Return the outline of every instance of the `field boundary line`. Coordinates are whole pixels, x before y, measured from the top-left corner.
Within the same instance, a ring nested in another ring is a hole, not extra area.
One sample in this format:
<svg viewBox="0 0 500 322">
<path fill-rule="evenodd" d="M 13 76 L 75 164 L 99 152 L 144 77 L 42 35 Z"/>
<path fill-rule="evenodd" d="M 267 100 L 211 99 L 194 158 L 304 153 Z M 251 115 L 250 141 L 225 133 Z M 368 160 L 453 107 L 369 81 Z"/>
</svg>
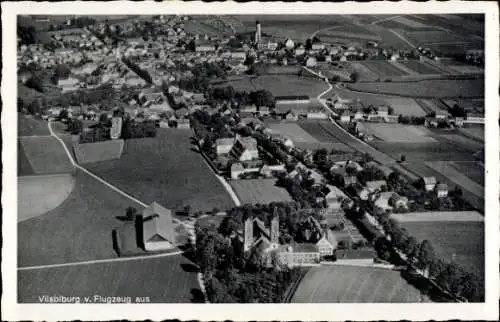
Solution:
<svg viewBox="0 0 500 322">
<path fill-rule="evenodd" d="M 71 154 L 66 145 L 62 140 L 53 130 L 51 126 L 51 122 L 48 122 L 48 127 L 51 135 L 55 137 L 63 147 L 69 159 L 73 166 L 81 170 L 87 174 L 105 185 L 115 191 L 129 199 L 142 206 L 147 207 L 148 205 L 141 201 L 133 197 L 115 186 L 96 175 L 85 168 L 79 165 L 73 158 Z"/>
<path fill-rule="evenodd" d="M 52 137 L 52 135 L 48 134 L 50 135 L 32 135 L 18 136 L 19 139 L 28 138 L 45 138 Z"/>
<path fill-rule="evenodd" d="M 392 20 L 399 17 L 404 17 L 401 15 L 395 15 L 397 16 L 392 16 L 390 17 L 377 20 L 370 23 L 370 25 L 375 25 L 381 22 L 388 21 Z"/>
<path fill-rule="evenodd" d="M 128 257 L 113 258 L 109 259 L 95 260 L 76 262 L 65 263 L 57 264 L 51 264 L 34 266 L 20 267 L 17 268 L 18 271 L 25 271 L 41 269 L 47 269 L 54 268 L 75 266 L 107 263 L 139 260 L 143 259 L 158 258 L 179 255 L 183 253 L 183 251 L 177 251 L 175 252 L 167 253 L 152 255 L 148 255 Z"/>
</svg>

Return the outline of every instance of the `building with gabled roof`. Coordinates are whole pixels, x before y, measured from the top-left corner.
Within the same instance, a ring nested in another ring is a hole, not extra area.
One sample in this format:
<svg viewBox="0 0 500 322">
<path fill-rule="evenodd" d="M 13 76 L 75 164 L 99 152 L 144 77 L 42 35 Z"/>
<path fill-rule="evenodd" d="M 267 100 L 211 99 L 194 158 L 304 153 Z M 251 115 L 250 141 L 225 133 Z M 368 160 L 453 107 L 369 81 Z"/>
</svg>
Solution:
<svg viewBox="0 0 500 322">
<path fill-rule="evenodd" d="M 143 220 L 143 237 L 144 247 L 146 251 L 157 251 L 172 249 L 175 245 L 176 234 L 173 227 L 172 216 L 171 210 L 168 209 L 155 202 L 154 202 L 142 211 Z"/>
</svg>

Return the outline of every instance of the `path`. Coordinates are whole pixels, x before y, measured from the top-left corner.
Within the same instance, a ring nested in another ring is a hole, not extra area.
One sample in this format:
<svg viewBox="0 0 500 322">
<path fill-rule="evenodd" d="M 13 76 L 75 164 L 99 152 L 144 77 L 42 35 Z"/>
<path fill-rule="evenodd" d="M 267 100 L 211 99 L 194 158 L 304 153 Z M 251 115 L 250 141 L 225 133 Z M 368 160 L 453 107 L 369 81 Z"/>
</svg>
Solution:
<svg viewBox="0 0 500 322">
<path fill-rule="evenodd" d="M 324 31 L 336 29 L 342 27 L 340 26 L 330 26 L 332 27 L 328 27 L 316 30 L 313 34 L 312 33 L 310 37 L 311 39 L 313 38 L 319 33 Z"/>
<path fill-rule="evenodd" d="M 95 260 L 76 262 L 65 263 L 59 264 L 53 264 L 33 266 L 19 267 L 17 271 L 27 271 L 31 270 L 53 268 L 64 267 L 86 265 L 97 264 L 117 262 L 131 261 L 136 260 L 156 258 L 166 257 L 170 256 L 179 255 L 183 253 L 183 251 L 177 251 L 175 252 L 158 254 L 154 255 L 145 255 L 129 257 L 110 258 L 110 259 Z"/>
<path fill-rule="evenodd" d="M 170 253 L 165 253 L 154 255 L 149 255 L 129 257 L 124 257 L 100 260 L 85 261 L 60 264 L 43 265 L 26 267 L 18 267 L 18 271 L 29 270 L 51 268 L 70 266 L 96 264 L 101 263 L 118 262 L 135 260 L 156 258 L 179 255 L 185 252 L 183 250 Z M 51 122 L 48 122 L 48 128 L 51 135 L 52 136 L 59 141 L 66 153 L 70 161 L 74 167 L 80 170 L 127 198 L 144 207 L 147 207 L 148 205 L 128 194 L 120 189 L 94 174 L 78 164 L 75 160 L 62 139 L 52 130 Z M 207 298 L 204 284 L 200 274 L 198 274 L 198 283 L 206 301 L 208 301 Z M 186 228 L 190 233 L 189 239 L 195 238 L 195 236 L 191 236 L 194 232 L 187 227 Z M 177 219 L 173 219 L 174 222 L 178 222 L 185 226 L 184 222 Z"/>
</svg>

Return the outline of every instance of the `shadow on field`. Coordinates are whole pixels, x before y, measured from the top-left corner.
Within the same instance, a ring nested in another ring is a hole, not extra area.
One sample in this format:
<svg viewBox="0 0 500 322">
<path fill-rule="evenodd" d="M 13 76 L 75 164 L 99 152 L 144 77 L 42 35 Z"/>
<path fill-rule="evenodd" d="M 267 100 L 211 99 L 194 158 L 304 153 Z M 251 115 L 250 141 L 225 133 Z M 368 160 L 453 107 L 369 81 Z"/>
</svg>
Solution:
<svg viewBox="0 0 500 322">
<path fill-rule="evenodd" d="M 439 290 L 430 282 L 426 279 L 421 276 L 403 269 L 401 272 L 401 277 L 407 281 L 411 285 L 418 289 L 424 295 L 429 297 L 432 301 L 437 302 L 455 302 L 452 298 L 446 296 Z"/>
<path fill-rule="evenodd" d="M 118 234 L 116 229 L 115 229 L 113 230 L 112 231 L 112 240 L 113 250 L 116 252 L 117 256 L 120 256 L 120 252 L 118 240 Z"/>
<path fill-rule="evenodd" d="M 197 273 L 199 270 L 197 266 L 193 264 L 187 263 L 184 263 L 180 264 L 181 268 L 186 272 L 191 273 Z"/>
<path fill-rule="evenodd" d="M 191 301 L 191 303 L 205 303 L 204 298 L 204 296 L 200 289 L 194 288 L 192 288 L 190 292 L 192 296 Z"/>
</svg>

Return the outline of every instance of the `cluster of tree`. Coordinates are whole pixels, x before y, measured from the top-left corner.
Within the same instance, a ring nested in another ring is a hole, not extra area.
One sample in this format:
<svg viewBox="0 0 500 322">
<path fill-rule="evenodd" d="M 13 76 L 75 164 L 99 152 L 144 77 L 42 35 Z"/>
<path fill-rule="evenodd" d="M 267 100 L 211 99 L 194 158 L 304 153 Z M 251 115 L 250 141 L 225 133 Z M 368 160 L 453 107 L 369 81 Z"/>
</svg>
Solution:
<svg viewBox="0 0 500 322">
<path fill-rule="evenodd" d="M 310 172 L 302 169 L 297 169 L 299 176 L 295 178 L 288 177 L 283 173 L 277 174 L 278 180 L 276 184 L 285 188 L 289 193 L 294 201 L 298 202 L 303 208 L 321 208 L 325 206 L 324 202 L 322 198 L 325 194 L 322 190 L 322 186 L 314 185 L 314 180 L 310 176 Z M 317 201 L 321 199 L 321 203 Z"/>
<path fill-rule="evenodd" d="M 451 115 L 451 116 L 456 117 L 466 117 L 467 115 L 466 110 L 462 107 L 461 107 L 457 104 L 453 104 L 455 105 L 448 109 L 448 110 Z"/>
<path fill-rule="evenodd" d="M 250 104 L 254 104 L 257 106 L 267 106 L 271 108 L 275 106 L 275 99 L 273 95 L 270 91 L 266 90 L 260 90 L 248 92 L 242 91 L 235 91 L 232 86 L 226 86 L 224 87 L 220 87 L 210 88 L 207 92 L 207 96 L 209 100 L 218 101 L 231 101 L 235 105 L 242 106 Z"/>
<path fill-rule="evenodd" d="M 83 129 L 83 123 L 81 120 L 77 119 L 69 119 L 67 125 L 67 131 L 71 133 L 73 135 L 77 135 L 81 133 Z"/>
<path fill-rule="evenodd" d="M 153 80 L 151 76 L 148 71 L 142 69 L 135 63 L 128 59 L 124 57 L 123 56 L 122 61 L 122 62 L 141 78 L 149 84 L 153 84 Z"/>
<path fill-rule="evenodd" d="M 399 115 L 398 120 L 398 122 L 407 125 L 405 124 L 418 125 L 424 125 L 425 123 L 425 117 L 421 117 L 410 115 L 412 116 L 404 115 Z"/>
<path fill-rule="evenodd" d="M 31 45 L 36 43 L 38 39 L 37 38 L 37 31 L 35 27 L 30 25 L 31 26 L 23 26 L 18 24 L 17 29 L 17 35 L 20 40 L 20 44 L 23 45 Z"/>
<path fill-rule="evenodd" d="M 215 159 L 215 155 L 213 148 L 216 140 L 220 138 L 227 138 L 235 136 L 230 129 L 225 125 L 234 125 L 234 121 L 227 116 L 218 113 L 211 115 L 202 110 L 198 110 L 191 114 L 191 125 L 199 142 L 201 143 L 202 150 L 211 158 Z"/>
<path fill-rule="evenodd" d="M 229 215 L 224 220 L 220 227 L 214 225 L 201 228 L 198 221 L 195 226 L 197 240 L 194 252 L 195 259 L 203 274 L 208 298 L 213 303 L 253 303 L 280 302 L 288 287 L 292 283 L 300 277 L 297 270 L 285 268 L 267 267 L 264 262 L 262 254 L 256 249 L 244 254 L 241 242 L 235 237 L 228 244 L 228 237 L 236 231 L 234 225 L 241 226 L 243 218 L 236 218 L 241 211 L 251 212 L 252 210 L 233 209 Z M 259 211 L 259 207 L 255 207 L 254 211 Z"/>
<path fill-rule="evenodd" d="M 146 138 L 151 137 L 155 137 L 157 133 L 157 128 L 155 122 L 137 122 L 129 117 L 123 118 L 122 129 L 121 135 L 123 139 Z"/>
<path fill-rule="evenodd" d="M 267 136 L 261 133 L 257 132 L 253 132 L 252 135 L 256 140 L 259 146 L 261 147 L 272 155 L 273 155 L 275 159 L 279 162 L 289 164 L 291 163 L 288 155 L 278 143 L 274 142 L 267 137 Z"/>
<path fill-rule="evenodd" d="M 79 141 L 81 144 L 88 143 L 94 143 L 99 142 L 106 141 L 110 139 L 110 129 L 109 127 L 101 126 L 96 126 L 88 130 L 81 132 L 80 136 Z"/>
<path fill-rule="evenodd" d="M 438 258 L 431 242 L 425 239 L 420 243 L 403 228 L 384 211 L 375 211 L 374 215 L 382 226 L 390 241 L 384 237 L 379 237 L 374 244 L 379 256 L 385 260 L 391 260 L 391 248 L 404 253 L 410 266 L 427 273 L 429 277 L 435 281 L 438 285 L 455 296 L 465 298 L 469 301 L 476 302 L 484 301 L 484 286 L 480 277 L 466 271 L 455 263 L 448 263 L 443 260 Z"/>
</svg>

